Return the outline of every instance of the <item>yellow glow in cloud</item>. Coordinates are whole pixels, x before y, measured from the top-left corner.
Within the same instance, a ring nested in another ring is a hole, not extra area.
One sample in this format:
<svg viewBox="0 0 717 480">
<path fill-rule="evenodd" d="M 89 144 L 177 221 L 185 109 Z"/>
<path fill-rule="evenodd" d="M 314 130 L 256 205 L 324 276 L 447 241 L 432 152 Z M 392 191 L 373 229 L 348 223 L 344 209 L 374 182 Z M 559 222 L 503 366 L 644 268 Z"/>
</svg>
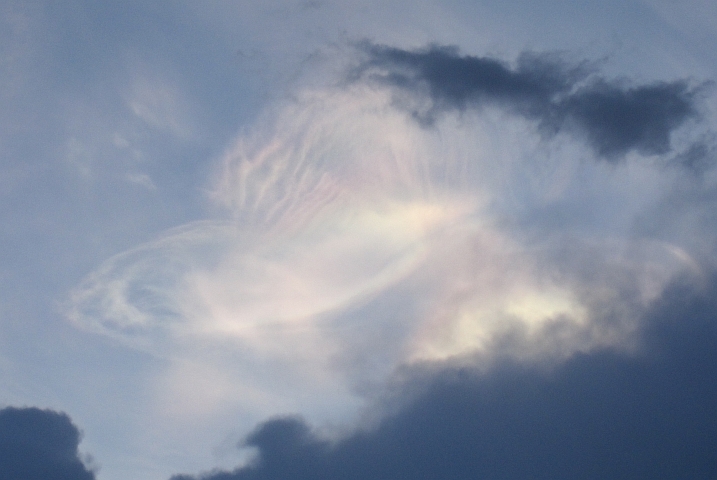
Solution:
<svg viewBox="0 0 717 480">
<path fill-rule="evenodd" d="M 523 327 L 528 335 L 542 333 L 541 328 L 549 326 L 551 322 L 566 321 L 578 324 L 585 323 L 587 316 L 587 310 L 570 296 L 567 291 L 541 291 L 535 290 L 524 292 L 512 292 L 492 299 L 483 297 L 463 305 L 448 318 L 442 318 L 441 324 L 428 329 L 417 344 L 410 361 L 429 361 L 446 360 L 464 355 L 489 352 L 497 336 L 508 333 L 510 328 Z M 524 352 L 529 356 L 536 352 Z"/>
</svg>

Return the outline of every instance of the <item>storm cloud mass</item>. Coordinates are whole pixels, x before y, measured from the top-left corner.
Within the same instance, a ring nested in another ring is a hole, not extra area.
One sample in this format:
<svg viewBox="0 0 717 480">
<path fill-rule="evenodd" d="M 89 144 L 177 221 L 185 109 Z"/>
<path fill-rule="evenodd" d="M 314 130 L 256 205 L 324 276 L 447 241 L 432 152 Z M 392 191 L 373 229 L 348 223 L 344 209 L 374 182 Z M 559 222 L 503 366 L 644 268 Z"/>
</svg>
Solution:
<svg viewBox="0 0 717 480">
<path fill-rule="evenodd" d="M 503 62 L 489 57 L 461 56 L 455 47 L 432 46 L 422 50 L 410 51 L 367 43 L 362 46 L 369 59 L 352 74 L 358 76 L 369 72 L 373 77 L 398 88 L 427 94 L 433 102 L 425 111 L 413 111 L 417 118 L 430 124 L 438 112 L 454 109 L 462 110 L 487 104 L 499 104 L 529 118 L 536 119 L 545 132 L 554 133 L 567 129 L 582 133 L 600 156 L 613 160 L 633 149 L 645 154 L 662 154 L 670 151 L 670 134 L 697 113 L 694 103 L 697 90 L 684 81 L 664 82 L 633 87 L 600 78 L 587 62 L 573 67 L 555 54 L 524 53 L 519 57 L 515 69 Z"/>
<path fill-rule="evenodd" d="M 421 394 L 412 397 L 402 410 L 383 419 L 375 430 L 356 433 L 335 443 L 320 439 L 299 419 L 275 419 L 262 425 L 246 439 L 247 444 L 258 448 L 258 457 L 252 464 L 231 472 L 216 472 L 196 477 L 176 476 L 173 480 L 342 479 L 456 479 L 475 478 L 498 479 L 558 479 L 713 478 L 717 473 L 717 386 L 714 381 L 717 371 L 717 277 L 712 276 L 706 289 L 683 279 L 670 286 L 644 317 L 639 352 L 630 356 L 610 349 L 577 355 L 556 368 L 547 371 L 507 362 L 484 374 L 469 368 L 441 368 L 423 377 Z"/>
<path fill-rule="evenodd" d="M 78 445 L 80 441 L 80 433 L 66 414 L 35 408 L 20 408 L 8 407 L 0 410 L 0 478 L 6 480 L 95 480 L 95 474 L 85 466 L 78 452 Z"/>
</svg>

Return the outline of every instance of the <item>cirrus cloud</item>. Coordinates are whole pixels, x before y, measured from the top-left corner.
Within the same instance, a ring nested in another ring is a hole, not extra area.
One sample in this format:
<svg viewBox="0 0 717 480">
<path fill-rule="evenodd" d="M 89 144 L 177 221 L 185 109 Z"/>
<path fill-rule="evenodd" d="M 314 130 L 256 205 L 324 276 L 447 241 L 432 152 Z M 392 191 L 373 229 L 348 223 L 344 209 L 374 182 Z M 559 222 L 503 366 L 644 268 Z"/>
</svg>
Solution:
<svg viewBox="0 0 717 480">
<path fill-rule="evenodd" d="M 154 403 L 173 419 L 200 418 L 208 412 L 239 412 L 247 428 L 268 416 L 297 411 L 311 421 L 336 425 L 350 422 L 401 366 L 445 362 L 488 369 L 507 358 L 520 363 L 554 363 L 602 348 L 633 349 L 641 315 L 678 273 L 701 273 L 688 245 L 635 234 L 635 220 L 659 202 L 682 173 L 662 168 L 672 152 L 693 140 L 672 139 L 694 114 L 696 94 L 682 83 L 623 88 L 609 82 L 576 87 L 575 69 L 549 69 L 538 56 L 515 71 L 494 60 L 486 65 L 522 85 L 518 93 L 480 93 L 501 100 L 484 102 L 479 109 L 464 108 L 478 91 L 455 100 L 421 70 L 425 54 L 437 55 L 448 63 L 487 62 L 439 48 L 418 52 L 376 48 L 373 68 L 406 70 L 419 83 L 427 81 L 430 95 L 410 87 L 402 99 L 431 109 L 434 101 L 455 102 L 427 128 L 405 109 L 397 95 L 405 85 L 397 76 L 344 78 L 299 90 L 293 99 L 271 108 L 252 130 L 242 133 L 218 164 L 211 191 L 214 213 L 207 219 L 175 228 L 153 241 L 109 259 L 73 291 L 66 313 L 76 326 L 108 336 L 167 361 L 167 369 L 155 381 Z M 602 117 L 588 106 L 604 93 L 624 107 L 664 95 L 680 107 L 636 124 L 639 135 L 616 139 L 613 114 Z M 524 105 L 568 112 L 586 135 L 545 135 L 544 118 L 513 107 Z M 535 94 L 541 81 L 562 86 L 548 95 Z M 625 162 L 597 161 L 614 154 L 624 156 Z M 607 132 L 611 147 L 601 148 L 600 132 Z M 395 57 L 419 62 L 402 65 Z"/>
</svg>

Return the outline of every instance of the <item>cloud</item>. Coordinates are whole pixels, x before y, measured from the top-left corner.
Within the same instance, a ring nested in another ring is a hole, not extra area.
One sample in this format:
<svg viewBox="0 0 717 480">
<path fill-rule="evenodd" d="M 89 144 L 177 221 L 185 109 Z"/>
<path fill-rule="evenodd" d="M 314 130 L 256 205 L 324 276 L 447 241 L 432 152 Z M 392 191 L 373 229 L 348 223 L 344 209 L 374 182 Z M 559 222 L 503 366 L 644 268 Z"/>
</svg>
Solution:
<svg viewBox="0 0 717 480">
<path fill-rule="evenodd" d="M 712 276 L 704 287 L 685 280 L 674 282 L 643 316 L 639 353 L 627 354 L 608 349 L 577 355 L 555 369 L 548 370 L 507 362 L 486 373 L 470 368 L 440 367 L 417 375 L 403 386 L 409 391 L 422 383 L 420 395 L 412 394 L 402 407 L 385 417 L 374 429 L 355 432 L 338 441 L 325 441 L 299 418 L 281 418 L 263 423 L 245 441 L 259 451 L 254 462 L 230 472 L 214 472 L 198 476 L 174 476 L 173 480 L 253 480 L 273 478 L 321 479 L 428 478 L 710 478 L 717 475 L 717 412 L 717 353 L 714 348 L 717 337 L 717 277 Z"/>
<path fill-rule="evenodd" d="M 191 140 L 196 135 L 190 121 L 189 109 L 186 100 L 179 89 L 162 81 L 154 79 L 140 78 L 134 84 L 131 93 L 131 97 L 128 101 L 128 106 L 132 113 L 147 125 L 158 130 L 167 132 L 183 140 Z"/>
<path fill-rule="evenodd" d="M 88 469 L 78 451 L 78 445 L 80 441 L 80 433 L 66 414 L 35 408 L 24 408 L 6 407 L 0 411 L 0 477 L 9 479 L 44 480 L 95 480 L 95 473 Z"/>
<path fill-rule="evenodd" d="M 670 151 L 670 134 L 697 114 L 695 102 L 698 90 L 689 86 L 687 81 L 662 82 L 632 87 L 598 77 L 587 63 L 570 65 L 555 54 L 521 54 L 514 69 L 502 61 L 487 57 L 461 56 L 455 47 L 432 46 L 421 50 L 407 50 L 364 42 L 362 49 L 369 58 L 353 72 L 353 76 L 367 76 L 406 91 L 427 96 L 431 103 L 413 114 L 425 123 L 433 123 L 437 114 L 445 110 L 473 108 L 488 104 L 498 104 L 528 118 L 537 120 L 544 132 L 572 131 L 584 136 L 601 157 L 614 160 L 633 150 L 646 154 L 663 154 Z"/>
<path fill-rule="evenodd" d="M 112 258 L 75 290 L 69 315 L 76 325 L 113 336 L 162 356 L 174 356 L 191 339 L 237 343 L 234 348 L 265 358 L 281 358 L 290 365 L 306 364 L 323 371 L 320 378 L 359 356 L 381 358 L 377 372 L 362 372 L 368 378 L 380 378 L 401 362 L 450 357 L 480 350 L 490 353 L 497 339 L 519 324 L 535 335 L 555 322 L 574 325 L 565 353 L 598 345 L 614 334 L 603 331 L 597 312 L 617 303 L 616 278 L 635 286 L 638 303 L 650 301 L 674 272 L 687 267 L 674 252 L 679 250 L 647 238 L 626 240 L 623 224 L 663 189 L 663 182 L 649 166 L 632 168 L 621 180 L 599 165 L 575 163 L 575 157 L 585 154 L 579 143 L 564 143 L 554 150 L 540 151 L 541 138 L 526 124 L 496 111 L 458 122 L 448 119 L 427 132 L 393 106 L 391 93 L 362 84 L 342 88 L 324 87 L 300 92 L 296 101 L 278 109 L 249 134 L 241 135 L 220 163 L 212 196 L 231 219 L 209 219 L 172 230 L 156 241 Z M 546 207 L 574 208 L 575 221 L 561 219 L 543 238 L 529 239 L 520 228 L 509 228 L 506 222 L 537 222 Z M 562 262 L 553 253 L 562 249 L 561 231 L 571 234 L 573 263 L 588 263 L 603 275 L 577 273 L 575 265 Z M 389 356 L 371 345 L 374 336 L 388 336 L 399 346 Z M 603 212 L 605 224 L 596 231 L 584 231 L 583 218 Z M 525 355 L 545 354 L 539 348 Z M 577 331 L 590 331 L 589 340 Z M 601 258 L 599 266 L 589 258 Z"/>
<path fill-rule="evenodd" d="M 585 83 L 578 69 L 552 67 L 540 55 L 511 70 L 498 62 L 488 63 L 512 87 L 491 87 L 482 108 L 460 114 L 460 101 L 471 106 L 473 92 L 450 97 L 409 95 L 414 104 L 429 99 L 449 103 L 428 130 L 398 106 L 394 80 L 376 83 L 371 75 L 346 83 L 342 74 L 298 89 L 291 98 L 273 105 L 253 127 L 241 132 L 217 163 L 209 191 L 213 209 L 206 219 L 179 226 L 142 245 L 109 259 L 76 286 L 65 308 L 72 324 L 149 354 L 161 367 L 152 371 L 144 408 L 167 424 L 156 428 L 232 438 L 266 418 L 294 411 L 319 426 L 351 424 L 400 369 L 441 362 L 487 372 L 508 359 L 518 365 L 552 365 L 607 347 L 623 352 L 634 350 L 641 316 L 677 275 L 702 272 L 696 259 L 710 249 L 708 234 L 695 239 L 671 238 L 670 219 L 683 217 L 677 210 L 655 209 L 678 184 L 693 188 L 699 180 L 662 166 L 676 154 L 656 155 L 661 162 L 601 162 L 599 150 L 570 135 L 545 136 L 535 125 L 536 116 L 523 113 L 544 104 L 546 111 L 574 102 L 570 112 L 587 111 L 579 91 L 601 92 L 596 83 Z M 639 218 L 664 220 L 643 236 L 634 226 Z M 452 62 L 459 57 L 436 48 L 438 58 Z M 156 451 L 174 449 L 173 443 L 151 442 Z M 633 142 L 629 156 L 642 157 L 641 147 Z M 384 72 L 396 66 L 383 63 L 370 67 Z M 711 182 L 708 169 L 698 182 Z M 625 99 L 632 89 L 618 89 Z M 409 64 L 406 75 L 417 75 Z"/>
</svg>

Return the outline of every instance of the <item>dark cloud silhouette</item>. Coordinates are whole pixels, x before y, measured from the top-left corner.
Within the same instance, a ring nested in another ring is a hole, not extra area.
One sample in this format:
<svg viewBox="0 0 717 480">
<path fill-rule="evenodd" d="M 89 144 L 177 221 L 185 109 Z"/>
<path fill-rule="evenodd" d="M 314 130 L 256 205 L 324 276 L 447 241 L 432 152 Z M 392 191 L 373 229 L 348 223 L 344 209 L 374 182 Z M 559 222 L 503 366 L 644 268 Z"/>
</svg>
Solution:
<svg viewBox="0 0 717 480">
<path fill-rule="evenodd" d="M 492 58 L 459 55 L 457 48 L 436 46 L 414 51 L 365 43 L 360 46 L 368 57 L 351 75 L 352 79 L 369 77 L 410 92 L 427 95 L 432 104 L 425 110 L 414 109 L 413 113 L 420 121 L 431 124 L 439 112 L 454 109 L 462 110 L 490 103 L 501 105 L 528 118 L 538 120 L 543 132 L 552 134 L 565 130 L 583 135 L 598 154 L 605 159 L 615 160 L 632 149 L 647 154 L 661 154 L 670 151 L 670 133 L 697 113 L 695 102 L 698 89 L 691 88 L 686 81 L 664 82 L 632 87 L 601 79 L 587 63 L 571 66 L 555 54 L 522 54 L 515 68 Z"/>
<path fill-rule="evenodd" d="M 35 408 L 22 408 L 8 407 L 0 410 L 0 479 L 5 480 L 95 480 L 95 475 L 83 463 L 78 454 L 78 446 L 80 439 L 80 433 L 66 414 Z"/>
<path fill-rule="evenodd" d="M 717 275 L 706 289 L 687 282 L 676 282 L 645 316 L 639 353 L 628 354 L 610 350 L 578 355 L 550 371 L 522 365 L 506 363 L 485 375 L 468 368 L 448 368 L 430 376 L 421 393 L 380 423 L 375 430 L 356 433 L 334 444 L 318 439 L 300 419 L 276 419 L 261 425 L 246 441 L 260 451 L 256 462 L 232 472 L 212 472 L 199 477 L 175 476 L 173 480 L 338 479 L 372 480 L 377 479 L 554 479 L 717 478 L 717 308 Z"/>
</svg>

